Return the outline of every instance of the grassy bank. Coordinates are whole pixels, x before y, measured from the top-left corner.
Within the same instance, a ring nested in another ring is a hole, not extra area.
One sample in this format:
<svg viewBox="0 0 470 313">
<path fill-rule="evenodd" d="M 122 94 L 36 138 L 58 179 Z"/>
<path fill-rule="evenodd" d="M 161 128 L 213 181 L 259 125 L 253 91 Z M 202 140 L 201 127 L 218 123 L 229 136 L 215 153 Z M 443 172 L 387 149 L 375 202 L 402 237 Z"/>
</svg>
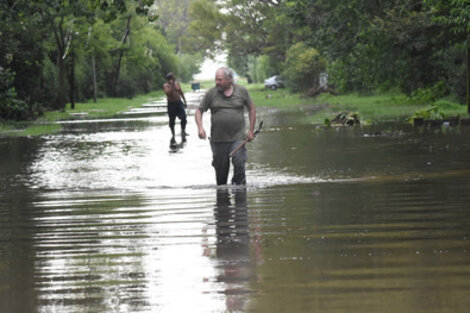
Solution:
<svg viewBox="0 0 470 313">
<path fill-rule="evenodd" d="M 77 103 L 72 111 L 71 104 L 67 104 L 64 111 L 51 111 L 47 112 L 37 120 L 33 122 L 21 122 L 0 124 L 0 132 L 2 135 L 25 136 L 36 136 L 55 132 L 61 130 L 61 126 L 53 122 L 63 120 L 86 119 L 91 119 L 108 118 L 116 116 L 133 108 L 139 107 L 143 104 L 155 99 L 159 99 L 164 97 L 163 91 L 157 91 L 144 95 L 140 95 L 131 99 L 123 98 L 106 98 L 98 99 L 96 103 L 92 101 Z"/>
<path fill-rule="evenodd" d="M 129 110 L 133 108 L 139 107 L 143 104 L 148 102 L 154 99 L 163 98 L 163 91 L 157 91 L 144 95 L 140 95 L 131 99 L 123 98 L 106 98 L 98 99 L 96 103 L 92 101 L 81 103 L 76 103 L 73 111 L 69 102 L 66 107 L 66 110 L 62 112 L 58 111 L 47 112 L 39 121 L 39 122 L 43 121 L 48 122 L 52 121 L 76 119 L 82 117 L 90 118 L 91 119 L 112 117 Z"/>
<path fill-rule="evenodd" d="M 287 89 L 268 90 L 261 84 L 246 85 L 257 107 L 273 107 L 283 110 L 300 110 L 304 112 L 304 122 L 323 125 L 326 119 L 332 119 L 340 112 L 349 111 L 358 113 L 362 123 L 372 123 L 388 121 L 406 121 L 418 112 L 425 111 L 431 107 L 435 107 L 433 113 L 437 112 L 445 116 L 455 116 L 468 117 L 466 107 L 455 102 L 443 100 L 430 104 L 418 103 L 401 94 L 384 94 L 368 96 L 363 96 L 356 94 L 334 96 L 329 94 L 323 94 L 314 98 L 307 98 L 297 93 L 292 93 Z M 121 113 L 140 106 L 152 100 L 164 98 L 164 91 L 157 91 L 144 95 L 137 96 L 132 99 L 118 98 L 109 98 L 99 99 L 95 104 L 92 100 L 84 103 L 76 103 L 74 111 L 70 107 L 69 103 L 64 111 L 56 111 L 48 112 L 37 121 L 16 123 L 0 124 L 0 135 L 36 136 L 61 130 L 61 125 L 53 122 L 61 120 L 107 118 L 116 116 Z M 201 88 L 206 89 L 214 85 L 213 81 L 201 82 Z M 181 84 L 186 93 L 191 91 L 191 84 Z"/>
<path fill-rule="evenodd" d="M 314 98 L 307 98 L 297 93 L 292 93 L 285 89 L 270 90 L 264 89 L 260 83 L 248 86 L 250 93 L 256 105 L 274 107 L 285 110 L 303 110 L 305 113 L 305 121 L 310 123 L 319 124 L 323 124 L 326 119 L 332 119 L 340 112 L 350 111 L 358 113 L 362 122 L 368 123 L 373 123 L 389 121 L 401 121 L 405 122 L 411 118 L 416 114 L 422 114 L 430 108 L 434 108 L 431 114 L 437 115 L 437 113 L 443 116 L 459 116 L 464 117 L 469 115 L 466 112 L 466 107 L 455 102 L 443 99 L 433 103 L 420 103 L 402 94 L 382 94 L 366 96 L 362 96 L 357 94 L 339 95 L 323 94 Z"/>
</svg>

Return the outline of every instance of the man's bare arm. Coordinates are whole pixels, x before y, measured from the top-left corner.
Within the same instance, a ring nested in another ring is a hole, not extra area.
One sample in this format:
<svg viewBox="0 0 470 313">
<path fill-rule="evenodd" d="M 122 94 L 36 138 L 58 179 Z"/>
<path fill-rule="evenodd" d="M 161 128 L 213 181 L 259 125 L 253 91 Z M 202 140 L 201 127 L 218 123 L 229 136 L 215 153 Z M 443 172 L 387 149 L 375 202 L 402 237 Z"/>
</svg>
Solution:
<svg viewBox="0 0 470 313">
<path fill-rule="evenodd" d="M 249 131 L 247 135 L 247 139 L 250 141 L 254 139 L 254 133 L 256 121 L 256 109 L 253 102 L 250 102 L 249 106 L 248 107 L 249 123 L 250 121 Z"/>
<path fill-rule="evenodd" d="M 200 108 L 197 108 L 195 112 L 195 119 L 198 129 L 198 135 L 200 139 L 206 139 L 206 134 L 205 130 L 203 126 L 202 117 L 203 113 Z"/>
<path fill-rule="evenodd" d="M 185 96 L 179 83 L 175 83 L 178 91 L 179 91 L 179 92 L 181 96 L 184 101 L 184 104 L 187 105 L 187 102 Z"/>
</svg>

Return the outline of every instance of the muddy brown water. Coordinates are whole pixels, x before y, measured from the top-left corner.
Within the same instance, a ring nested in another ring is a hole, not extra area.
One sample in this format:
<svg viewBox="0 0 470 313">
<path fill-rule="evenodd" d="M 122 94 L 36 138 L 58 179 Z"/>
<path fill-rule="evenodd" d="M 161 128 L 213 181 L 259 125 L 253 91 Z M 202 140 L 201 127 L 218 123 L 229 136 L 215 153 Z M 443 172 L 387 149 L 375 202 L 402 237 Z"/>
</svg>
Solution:
<svg viewBox="0 0 470 313">
<path fill-rule="evenodd" d="M 415 128 L 400 123 L 346 128 L 326 128 L 299 123 L 294 113 L 259 109 L 259 119 L 264 119 L 264 127 L 258 138 L 248 146 L 248 188 L 216 188 L 208 142 L 197 139 L 193 115 L 189 117 L 187 142 L 171 147 L 166 117 L 155 102 L 156 112 L 138 112 L 110 120 L 63 123 L 63 132 L 35 138 L 0 138 L 0 312 L 16 313 L 33 312 L 335 312 L 467 312 L 470 305 L 470 128 Z"/>
</svg>

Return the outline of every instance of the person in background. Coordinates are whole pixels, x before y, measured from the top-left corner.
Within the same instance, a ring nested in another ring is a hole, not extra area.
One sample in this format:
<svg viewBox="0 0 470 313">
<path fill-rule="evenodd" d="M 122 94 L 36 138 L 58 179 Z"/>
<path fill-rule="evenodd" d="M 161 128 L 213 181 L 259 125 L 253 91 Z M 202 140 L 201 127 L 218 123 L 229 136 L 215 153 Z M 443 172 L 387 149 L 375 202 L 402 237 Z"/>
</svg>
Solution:
<svg viewBox="0 0 470 313">
<path fill-rule="evenodd" d="M 187 103 L 183 92 L 181 88 L 179 83 L 176 81 L 174 73 L 171 72 L 166 75 L 167 82 L 163 86 L 164 91 L 167 97 L 167 111 L 169 118 L 169 126 L 171 130 L 173 141 L 175 134 L 175 125 L 176 117 L 180 118 L 181 126 L 181 134 L 184 140 L 187 134 L 185 130 L 187 121 L 186 116 L 185 108 L 187 107 Z"/>
<path fill-rule="evenodd" d="M 203 125 L 203 113 L 209 110 L 211 111 L 211 129 L 210 140 L 213 157 L 212 164 L 215 170 L 217 185 L 223 185 L 227 184 L 228 175 L 230 167 L 230 152 L 243 142 L 245 138 L 249 141 L 254 139 L 254 131 L 256 120 L 256 110 L 253 102 L 248 92 L 244 87 L 233 82 L 233 73 L 228 67 L 221 67 L 216 71 L 215 78 L 215 86 L 209 89 L 205 94 L 200 104 L 195 113 L 195 118 L 198 129 L 199 138 L 206 139 L 207 135 Z M 246 185 L 245 164 L 247 158 L 245 146 L 232 156 L 232 163 L 234 167 L 234 172 L 231 182 L 235 185 Z M 245 135 L 245 108 L 248 112 L 249 120 L 249 130 Z"/>
</svg>

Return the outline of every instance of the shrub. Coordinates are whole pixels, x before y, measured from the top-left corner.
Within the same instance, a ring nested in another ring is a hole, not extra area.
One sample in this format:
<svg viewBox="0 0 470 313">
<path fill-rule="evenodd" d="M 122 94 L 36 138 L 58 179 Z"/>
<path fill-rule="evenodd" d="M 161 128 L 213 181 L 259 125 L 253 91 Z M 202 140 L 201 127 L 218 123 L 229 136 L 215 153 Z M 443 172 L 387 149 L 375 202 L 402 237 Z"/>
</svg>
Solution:
<svg viewBox="0 0 470 313">
<path fill-rule="evenodd" d="M 25 101 L 17 99 L 17 94 L 15 89 L 12 85 L 14 80 L 14 75 L 10 69 L 5 69 L 2 67 L 0 67 L 0 118 L 7 120 L 25 120 L 30 118 L 32 114 L 30 109 L 28 105 Z"/>
<path fill-rule="evenodd" d="M 197 73 L 202 62 L 202 58 L 200 56 L 196 55 L 184 54 L 182 54 L 178 56 L 178 68 L 177 75 L 182 82 L 188 82 L 192 79 L 193 75 Z"/>
<path fill-rule="evenodd" d="M 121 76 L 118 81 L 117 88 L 117 97 L 125 97 L 130 99 L 134 97 L 138 92 L 138 87 L 135 81 L 132 77 L 124 76 L 126 75 L 121 75 Z"/>
<path fill-rule="evenodd" d="M 441 112 L 440 111 L 438 106 L 431 106 L 433 107 L 425 108 L 421 109 L 415 112 L 413 116 L 410 117 L 409 121 L 414 121 L 412 120 L 416 118 L 431 119 L 440 119 L 445 117 L 445 115 Z"/>
<path fill-rule="evenodd" d="M 290 47 L 286 55 L 286 60 L 284 64 L 284 68 L 283 75 L 286 80 L 287 85 L 294 91 L 306 91 L 312 88 L 317 88 L 319 84 L 319 77 L 320 73 L 324 72 L 326 67 L 326 63 L 325 59 L 321 57 L 318 51 L 305 45 L 304 43 L 300 42 Z"/>
<path fill-rule="evenodd" d="M 448 92 L 447 88 L 444 82 L 440 81 L 430 88 L 420 88 L 413 92 L 410 98 L 411 102 L 417 104 L 430 104 L 444 97 Z"/>
</svg>

